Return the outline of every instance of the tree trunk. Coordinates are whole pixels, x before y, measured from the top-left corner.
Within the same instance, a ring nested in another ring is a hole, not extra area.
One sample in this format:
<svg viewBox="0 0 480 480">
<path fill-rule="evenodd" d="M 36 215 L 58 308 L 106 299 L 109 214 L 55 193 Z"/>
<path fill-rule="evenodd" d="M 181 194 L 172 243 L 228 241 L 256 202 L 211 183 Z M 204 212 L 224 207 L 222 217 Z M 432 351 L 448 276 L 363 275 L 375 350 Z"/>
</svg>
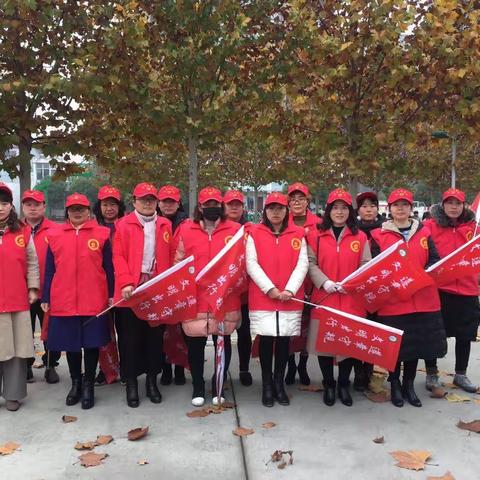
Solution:
<svg viewBox="0 0 480 480">
<path fill-rule="evenodd" d="M 349 187 L 349 191 L 351 194 L 353 198 L 354 208 L 356 208 L 356 197 L 359 192 L 359 182 L 357 177 L 351 177 L 350 180 Z"/>
<path fill-rule="evenodd" d="M 195 207 L 197 203 L 198 177 L 198 157 L 197 152 L 198 140 L 195 135 L 191 134 L 188 138 L 189 173 L 189 215 L 192 216 Z"/>
<path fill-rule="evenodd" d="M 259 212 L 258 211 L 258 186 L 255 185 L 254 188 L 254 206 L 253 208 L 255 213 Z"/>
<path fill-rule="evenodd" d="M 28 132 L 20 137 L 18 158 L 18 162 L 19 168 L 18 167 L 20 186 L 20 198 L 24 191 L 31 189 L 31 160 L 32 156 L 31 152 L 32 146 L 30 133 Z"/>
</svg>

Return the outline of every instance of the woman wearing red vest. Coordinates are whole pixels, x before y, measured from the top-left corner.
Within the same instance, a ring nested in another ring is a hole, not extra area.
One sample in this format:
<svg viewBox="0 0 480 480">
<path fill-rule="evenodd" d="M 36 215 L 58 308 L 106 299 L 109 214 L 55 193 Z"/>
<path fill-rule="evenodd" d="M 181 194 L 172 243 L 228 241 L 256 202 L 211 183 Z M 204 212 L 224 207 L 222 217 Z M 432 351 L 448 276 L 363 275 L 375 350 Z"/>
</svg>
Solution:
<svg viewBox="0 0 480 480">
<path fill-rule="evenodd" d="M 371 259 L 370 250 L 366 235 L 358 229 L 352 203 L 352 196 L 347 192 L 339 188 L 331 192 L 328 197 L 323 222 L 316 231 L 311 231 L 308 236 L 309 274 L 315 287 L 312 294 L 312 303 L 320 304 L 362 317 L 366 314 L 365 310 L 354 301 L 352 297 L 345 292 L 338 283 Z M 316 346 L 321 310 L 313 309 L 308 335 L 307 346 L 309 353 L 317 354 L 325 388 L 323 398 L 325 405 L 332 406 L 335 402 L 334 360 L 332 356 L 319 351 Z M 349 391 L 349 379 L 353 364 L 353 358 L 347 358 L 338 362 L 339 369 L 338 382 L 338 394 L 342 403 L 347 406 L 351 406 L 353 401 Z"/>
<path fill-rule="evenodd" d="M 303 301 L 304 297 L 303 283 L 308 270 L 308 260 L 303 228 L 289 223 L 287 201 L 286 196 L 278 192 L 273 192 L 267 196 L 261 224 L 251 226 L 246 249 L 247 271 L 251 279 L 249 286 L 249 304 L 252 335 L 260 335 L 259 354 L 262 372 L 262 404 L 267 407 L 272 407 L 275 399 L 280 405 L 289 405 L 290 401 L 285 391 L 284 377 L 288 358 L 290 337 L 300 335 L 301 329 L 302 304 L 291 300 L 293 296 Z M 272 360 L 274 342 L 275 344 L 275 367 L 272 379 Z"/>
<path fill-rule="evenodd" d="M 199 192 L 198 199 L 198 204 L 195 209 L 193 221 L 186 221 L 180 225 L 175 234 L 176 252 L 174 262 L 178 262 L 191 255 L 195 255 L 195 272 L 200 272 L 228 242 L 241 227 L 239 224 L 226 219 L 221 191 L 212 187 L 206 187 Z M 188 354 L 193 386 L 192 402 L 193 406 L 202 406 L 205 401 L 204 362 L 205 355 L 204 351 L 208 335 L 212 333 L 215 344 L 218 331 L 218 321 L 209 312 L 209 307 L 205 299 L 207 294 L 203 287 L 197 284 L 197 317 L 183 322 L 182 326 L 186 336 L 188 348 Z M 226 377 L 231 357 L 231 348 L 230 335 L 240 322 L 240 295 L 231 294 L 225 302 L 224 331 L 225 364 L 224 371 Z M 214 404 L 219 404 L 224 401 L 223 392 L 216 392 L 215 373 L 212 379 L 212 395 Z"/>
<path fill-rule="evenodd" d="M 107 315 L 95 316 L 105 308 L 113 294 L 113 271 L 111 247 L 108 229 L 99 225 L 96 221 L 90 218 L 90 203 L 85 195 L 74 193 L 68 197 L 65 204 L 67 221 L 62 225 L 50 231 L 47 237 L 49 247 L 46 258 L 44 288 L 42 298 L 42 310 L 50 312 L 48 327 L 47 346 L 52 351 L 66 351 L 72 386 L 66 398 L 66 405 L 75 405 L 81 399 L 82 410 L 94 407 L 94 383 L 99 354 L 99 347 L 106 345 L 110 338 Z M 82 380 L 82 348 L 84 360 L 84 374 Z"/>
<path fill-rule="evenodd" d="M 477 388 L 466 375 L 471 347 L 471 342 L 476 340 L 480 316 L 478 277 L 473 275 L 468 277 L 463 277 L 441 286 L 439 290 L 441 305 L 441 309 L 447 337 L 455 337 L 455 374 L 453 383 L 468 392 L 475 393 Z M 432 218 L 424 222 L 430 230 L 439 254 L 443 258 L 473 238 L 476 227 L 475 216 L 465 205 L 465 192 L 452 188 L 443 193 L 441 204 L 434 205 L 431 210 Z M 437 364 L 436 360 L 425 361 L 427 373 L 426 386 L 428 390 L 440 386 L 439 381 Z"/>
<path fill-rule="evenodd" d="M 288 187 L 289 222 L 299 227 L 303 227 L 306 235 L 320 223 L 321 219 L 311 212 L 309 208 L 310 198 L 311 198 L 308 187 L 300 182 L 296 182 Z M 308 353 L 306 350 L 306 340 L 309 322 L 311 314 L 311 306 L 304 305 L 302 316 L 302 324 L 301 335 L 293 339 L 290 343 L 290 352 L 301 352 L 298 365 L 298 372 L 301 384 L 310 385 L 310 379 L 307 370 Z M 294 383 L 297 370 L 297 366 L 295 360 L 295 353 L 289 355 L 288 368 L 285 380 L 286 384 L 289 385 Z M 305 280 L 305 300 L 309 300 L 313 289 L 313 285 L 308 276 Z"/>
<path fill-rule="evenodd" d="M 29 304 L 34 303 L 37 299 L 40 282 L 38 261 L 33 242 L 28 231 L 18 219 L 14 208 L 12 191 L 5 184 L 0 182 L 0 389 L 1 395 L 5 398 L 7 411 L 17 411 L 20 406 L 20 400 L 27 395 L 26 381 L 27 377 L 27 358 L 31 358 L 34 353 L 31 324 L 29 314 Z"/>
<path fill-rule="evenodd" d="M 133 205 L 135 210 L 117 222 L 113 246 L 113 258 L 115 270 L 115 302 L 122 298 L 127 299 L 131 297 L 134 289 L 171 266 L 171 226 L 168 220 L 157 215 L 156 211 L 158 200 L 156 187 L 148 183 L 139 183 L 133 191 Z M 123 369 L 126 379 L 126 397 L 128 406 L 134 408 L 139 406 L 138 381 L 137 376 L 146 372 L 146 394 L 152 403 L 161 403 L 162 397 L 157 385 L 157 377 L 162 367 L 163 338 L 165 325 L 151 325 L 146 321 L 138 318 L 130 308 L 118 308 L 121 328 L 125 338 L 124 347 Z"/>
<path fill-rule="evenodd" d="M 432 360 L 444 356 L 447 350 L 446 338 L 441 316 L 438 292 L 435 286 L 431 285 L 419 290 L 409 300 L 387 304 L 378 311 L 378 321 L 382 323 L 404 331 L 396 369 L 390 373 L 389 380 L 391 384 L 391 402 L 398 407 L 403 407 L 405 397 L 411 405 L 421 408 L 422 404 L 414 389 L 414 381 L 416 374 L 418 359 Z M 405 189 L 397 189 L 390 194 L 387 200 L 392 219 L 383 223 L 382 227 L 372 231 L 372 252 L 378 253 L 383 251 L 400 240 L 404 241 L 407 248 L 409 261 L 414 262 L 419 268 L 424 269 L 439 260 L 438 254 L 429 229 L 416 219 L 411 217 L 413 201 L 413 194 Z M 400 384 L 400 372 L 403 361 L 403 385 Z"/>
</svg>

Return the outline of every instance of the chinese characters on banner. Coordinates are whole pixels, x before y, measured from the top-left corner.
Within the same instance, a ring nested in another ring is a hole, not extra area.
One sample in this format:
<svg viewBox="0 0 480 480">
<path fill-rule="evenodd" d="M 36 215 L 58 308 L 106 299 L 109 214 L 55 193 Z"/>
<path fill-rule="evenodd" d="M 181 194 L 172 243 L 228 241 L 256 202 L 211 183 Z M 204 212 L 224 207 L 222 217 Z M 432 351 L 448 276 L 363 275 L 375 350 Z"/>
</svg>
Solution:
<svg viewBox="0 0 480 480">
<path fill-rule="evenodd" d="M 399 241 L 347 277 L 340 283 L 347 292 L 357 298 L 367 311 L 374 312 L 387 303 L 394 301 L 396 302 L 406 300 L 419 290 L 434 283 L 432 279 L 425 271 L 409 261 L 407 251 L 403 241 Z"/>
<path fill-rule="evenodd" d="M 151 279 L 136 289 L 130 299 L 123 302 L 122 306 L 131 308 L 137 317 L 147 321 L 152 325 L 177 323 L 196 317 L 196 291 L 194 261 L 195 257 L 191 256 Z"/>
<path fill-rule="evenodd" d="M 247 289 L 247 277 L 245 265 L 245 252 L 244 229 L 243 225 L 215 257 L 197 274 L 196 281 L 207 290 L 207 301 L 214 316 L 223 309 L 225 303 L 228 299 L 229 295 L 234 292 L 238 295 Z"/>
<path fill-rule="evenodd" d="M 318 307 L 322 313 L 320 319 L 316 347 L 318 351 L 354 358 L 377 365 L 391 371 L 395 369 L 402 339 L 403 331 L 328 307 Z"/>
<path fill-rule="evenodd" d="M 451 281 L 466 276 L 480 274 L 480 234 L 463 245 L 456 250 L 433 265 L 426 270 L 438 286 L 443 285 Z"/>
</svg>

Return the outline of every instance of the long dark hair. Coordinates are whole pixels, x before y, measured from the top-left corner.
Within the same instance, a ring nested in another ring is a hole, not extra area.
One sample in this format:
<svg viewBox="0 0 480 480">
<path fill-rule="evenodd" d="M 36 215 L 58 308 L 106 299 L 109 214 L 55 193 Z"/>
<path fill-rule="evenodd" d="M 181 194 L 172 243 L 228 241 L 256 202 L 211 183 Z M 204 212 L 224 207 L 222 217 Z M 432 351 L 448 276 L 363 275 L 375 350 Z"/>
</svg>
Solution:
<svg viewBox="0 0 480 480">
<path fill-rule="evenodd" d="M 16 212 L 15 207 L 13 204 L 11 196 L 7 193 L 3 191 L 0 191 L 0 202 L 7 202 L 12 204 L 12 208 L 9 213 L 8 217 L 6 219 L 6 223 L 9 231 L 14 232 L 18 232 L 24 224 L 20 221 Z"/>
<path fill-rule="evenodd" d="M 97 201 L 94 206 L 93 211 L 98 223 L 101 225 L 105 225 L 105 220 L 101 211 L 101 200 L 97 200 Z M 123 200 L 118 200 L 112 197 L 108 197 L 110 198 L 116 202 L 119 208 L 118 217 L 119 218 L 123 217 L 125 214 L 126 208 L 125 204 Z"/>
<path fill-rule="evenodd" d="M 268 227 L 271 231 L 275 233 L 274 230 L 273 226 L 269 220 L 266 213 L 268 206 L 263 209 L 262 216 L 262 224 L 263 224 Z M 289 222 L 289 210 L 287 206 L 285 206 L 286 210 L 286 214 L 283 220 L 279 233 L 281 233 L 287 229 Z"/>
<path fill-rule="evenodd" d="M 193 217 L 193 221 L 196 223 L 200 223 L 201 220 L 204 220 L 203 214 L 200 210 L 198 206 L 199 205 L 196 205 L 194 210 Z M 221 221 L 223 221 L 227 219 L 225 211 L 225 207 L 223 202 L 222 201 L 221 206 L 222 212 L 220 216 Z"/>
<path fill-rule="evenodd" d="M 329 230 L 333 225 L 330 215 L 331 211 L 332 211 L 334 202 L 331 203 L 326 206 L 325 213 L 324 212 L 323 222 L 317 225 L 317 229 L 324 231 Z M 347 219 L 346 224 L 349 228 L 353 234 L 356 234 L 359 230 L 355 212 L 351 205 L 348 205 L 349 215 Z"/>
</svg>

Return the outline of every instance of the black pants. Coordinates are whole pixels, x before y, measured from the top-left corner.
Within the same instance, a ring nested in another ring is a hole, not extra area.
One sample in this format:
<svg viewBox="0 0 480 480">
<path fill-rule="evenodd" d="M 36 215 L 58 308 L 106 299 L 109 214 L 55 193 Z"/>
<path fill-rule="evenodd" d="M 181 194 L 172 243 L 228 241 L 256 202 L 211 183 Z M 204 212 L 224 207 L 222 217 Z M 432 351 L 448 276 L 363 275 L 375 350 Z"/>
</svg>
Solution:
<svg viewBox="0 0 480 480">
<path fill-rule="evenodd" d="M 83 348 L 84 370 L 84 380 L 94 382 L 99 355 L 99 348 Z M 72 379 L 77 379 L 82 377 L 82 351 L 79 352 L 67 352 L 67 359 L 70 375 Z"/>
<path fill-rule="evenodd" d="M 418 363 L 418 359 L 415 360 L 403 361 L 403 380 L 413 380 L 415 379 Z M 395 370 L 389 374 L 388 381 L 390 382 L 393 380 L 399 380 L 400 376 L 401 366 L 402 362 L 397 362 Z"/>
<path fill-rule="evenodd" d="M 151 327 L 147 322 L 136 317 L 132 310 L 127 308 L 119 308 L 116 314 L 118 317 L 122 340 L 122 346 L 118 347 L 122 350 L 122 370 L 125 379 L 134 379 L 143 373 L 156 374 L 160 373 L 162 366 L 163 334 L 166 326 L 162 325 L 155 327 Z"/>
<path fill-rule="evenodd" d="M 237 330 L 237 342 L 239 361 L 239 368 L 240 372 L 248 372 L 252 346 L 252 342 L 250 330 L 250 322 L 248 306 L 249 305 L 245 304 L 241 306 L 241 316 L 242 320 L 241 325 Z"/>
<path fill-rule="evenodd" d="M 30 305 L 30 314 L 32 329 L 32 333 L 35 334 L 36 324 L 36 319 L 38 316 L 41 328 L 43 325 L 44 313 L 41 307 L 41 302 L 42 301 L 38 300 Z M 58 365 L 58 361 L 61 356 L 61 352 L 51 351 L 46 350 L 42 357 L 42 361 L 44 366 L 53 367 Z M 32 357 L 27 359 L 27 364 L 30 368 L 34 363 L 35 359 L 36 358 Z"/>
<path fill-rule="evenodd" d="M 259 343 L 259 356 L 263 378 L 269 378 L 272 376 L 273 354 L 273 346 L 275 342 L 275 364 L 274 373 L 283 379 L 289 355 L 289 343 L 290 337 L 280 336 L 276 337 L 270 336 L 265 336 L 261 335 Z"/>
<path fill-rule="evenodd" d="M 455 373 L 465 375 L 468 367 L 469 360 L 471 348 L 471 344 L 470 340 L 456 338 L 455 345 Z M 437 359 L 432 360 L 426 360 L 425 363 L 427 374 L 438 374 Z"/>
<path fill-rule="evenodd" d="M 334 372 L 334 358 L 325 356 L 318 356 L 318 360 L 321 371 L 323 376 L 324 384 L 327 386 L 331 386 L 335 385 Z M 338 377 L 338 384 L 341 386 L 348 386 L 350 382 L 349 380 L 354 360 L 353 358 L 346 358 L 338 363 L 339 372 Z"/>
<path fill-rule="evenodd" d="M 207 337 L 197 337 L 185 336 L 186 341 L 188 348 L 188 357 L 192 379 L 193 387 L 199 389 L 204 389 L 204 374 L 205 352 L 205 348 L 207 340 Z M 226 377 L 230 362 L 232 352 L 230 335 L 224 337 L 224 351 L 225 357 L 224 380 Z M 213 336 L 213 340 L 215 345 L 215 351 L 216 353 L 217 336 Z"/>
</svg>

